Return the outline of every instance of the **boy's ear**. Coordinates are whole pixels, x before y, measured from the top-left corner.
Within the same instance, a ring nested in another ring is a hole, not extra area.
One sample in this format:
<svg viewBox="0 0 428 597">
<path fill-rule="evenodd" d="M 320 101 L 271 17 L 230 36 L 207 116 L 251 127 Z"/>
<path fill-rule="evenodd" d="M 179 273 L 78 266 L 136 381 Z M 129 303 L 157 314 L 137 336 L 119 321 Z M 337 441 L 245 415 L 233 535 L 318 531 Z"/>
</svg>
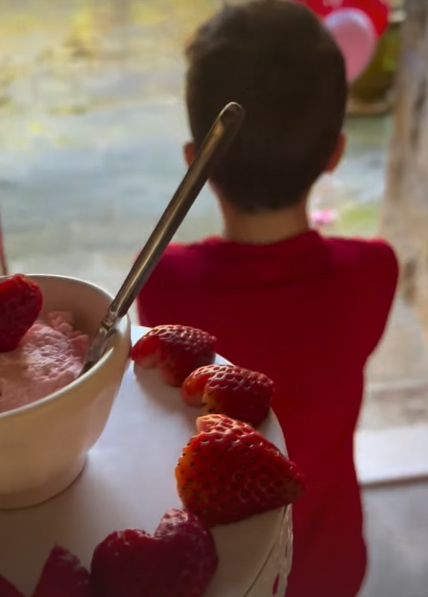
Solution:
<svg viewBox="0 0 428 597">
<path fill-rule="evenodd" d="M 327 165 L 326 172 L 332 172 L 336 168 L 340 161 L 345 151 L 347 139 L 345 133 L 341 132 L 338 139 L 335 150 L 333 152 Z"/>
<path fill-rule="evenodd" d="M 192 142 L 187 142 L 184 146 L 183 151 L 185 159 L 185 160 L 188 166 L 190 166 L 193 162 L 194 161 L 196 152 L 194 143 Z"/>
</svg>

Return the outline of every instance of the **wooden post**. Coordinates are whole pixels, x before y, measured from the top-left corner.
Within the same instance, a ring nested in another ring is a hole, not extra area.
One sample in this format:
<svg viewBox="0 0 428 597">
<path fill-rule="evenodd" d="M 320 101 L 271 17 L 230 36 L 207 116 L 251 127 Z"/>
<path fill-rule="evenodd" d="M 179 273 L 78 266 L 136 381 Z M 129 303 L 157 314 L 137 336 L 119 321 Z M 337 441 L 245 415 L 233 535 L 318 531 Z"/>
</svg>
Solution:
<svg viewBox="0 0 428 597">
<path fill-rule="evenodd" d="M 420 317 L 426 331 L 428 334 L 428 0 L 407 0 L 405 5 L 406 17 L 402 30 L 401 52 L 397 79 L 393 137 L 390 152 L 385 199 L 383 205 L 381 232 L 395 245 L 401 264 L 401 290 L 404 300 L 413 306 Z"/>
</svg>

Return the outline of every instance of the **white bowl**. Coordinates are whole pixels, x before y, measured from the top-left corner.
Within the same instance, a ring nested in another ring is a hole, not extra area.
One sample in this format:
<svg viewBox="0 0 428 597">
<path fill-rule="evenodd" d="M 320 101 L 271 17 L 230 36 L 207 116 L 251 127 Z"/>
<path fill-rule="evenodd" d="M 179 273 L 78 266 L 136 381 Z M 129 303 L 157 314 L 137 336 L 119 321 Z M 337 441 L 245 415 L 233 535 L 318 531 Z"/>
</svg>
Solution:
<svg viewBox="0 0 428 597">
<path fill-rule="evenodd" d="M 84 466 L 86 454 L 97 440 L 106 424 L 126 367 L 130 349 L 130 327 L 129 318 L 125 316 L 118 324 L 109 349 L 99 362 L 89 371 L 64 388 L 34 403 L 15 409 L 0 414 L 0 508 L 21 508 L 44 501 L 60 492 L 73 482 Z M 72 311 L 77 328 L 93 336 L 112 299 L 108 293 L 95 285 L 75 278 L 50 275 L 30 275 L 40 286 L 44 296 L 43 312 L 58 310 Z"/>
</svg>

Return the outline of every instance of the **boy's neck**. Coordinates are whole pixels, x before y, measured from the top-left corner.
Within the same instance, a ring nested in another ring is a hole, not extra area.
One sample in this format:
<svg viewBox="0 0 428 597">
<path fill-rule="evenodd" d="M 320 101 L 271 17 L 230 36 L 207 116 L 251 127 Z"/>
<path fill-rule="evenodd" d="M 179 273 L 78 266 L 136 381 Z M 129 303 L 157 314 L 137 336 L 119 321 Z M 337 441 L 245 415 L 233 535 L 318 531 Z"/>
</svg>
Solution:
<svg viewBox="0 0 428 597">
<path fill-rule="evenodd" d="M 238 211 L 227 201 L 220 199 L 220 205 L 224 221 L 224 237 L 228 240 L 248 244 L 271 244 L 294 237 L 310 229 L 310 225 L 306 207 L 306 199 L 304 199 L 294 206 L 279 210 L 262 212 L 253 214 Z"/>
</svg>

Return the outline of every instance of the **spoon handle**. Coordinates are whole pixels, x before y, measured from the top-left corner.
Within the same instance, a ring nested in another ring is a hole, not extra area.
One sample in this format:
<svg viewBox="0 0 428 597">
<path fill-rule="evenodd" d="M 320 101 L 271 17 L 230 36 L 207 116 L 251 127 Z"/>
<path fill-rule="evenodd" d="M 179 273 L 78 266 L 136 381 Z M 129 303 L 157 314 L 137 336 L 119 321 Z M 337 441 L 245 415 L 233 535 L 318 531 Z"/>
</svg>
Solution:
<svg viewBox="0 0 428 597">
<path fill-rule="evenodd" d="M 117 320 L 124 316 L 148 279 L 160 259 L 171 239 L 181 223 L 218 162 L 232 141 L 241 126 L 244 116 L 244 110 L 239 104 L 232 102 L 225 106 L 218 116 L 204 140 L 194 161 L 188 170 L 153 231 L 139 254 L 126 278 L 110 306 L 90 347 L 85 370 L 100 358 L 104 348 L 104 344 Z"/>
</svg>

